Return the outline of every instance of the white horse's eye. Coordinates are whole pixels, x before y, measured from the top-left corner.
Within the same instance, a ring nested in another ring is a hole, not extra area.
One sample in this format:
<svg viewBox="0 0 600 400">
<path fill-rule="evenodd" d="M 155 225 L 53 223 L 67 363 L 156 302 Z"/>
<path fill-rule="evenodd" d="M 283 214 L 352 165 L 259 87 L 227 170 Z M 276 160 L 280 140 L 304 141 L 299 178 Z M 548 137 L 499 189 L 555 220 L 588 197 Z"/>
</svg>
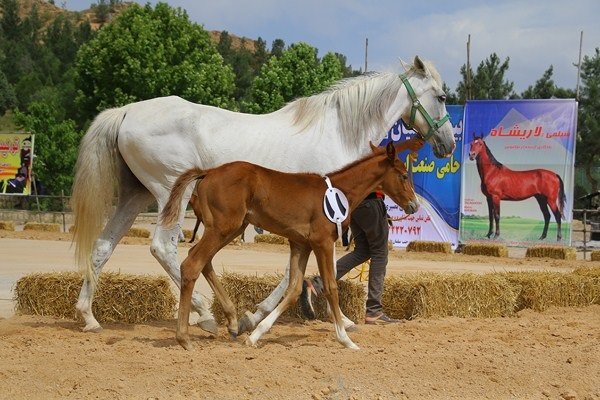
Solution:
<svg viewBox="0 0 600 400">
<path fill-rule="evenodd" d="M 443 103 L 446 101 L 446 96 L 447 95 L 443 94 L 439 96 L 438 95 L 438 100 Z"/>
</svg>

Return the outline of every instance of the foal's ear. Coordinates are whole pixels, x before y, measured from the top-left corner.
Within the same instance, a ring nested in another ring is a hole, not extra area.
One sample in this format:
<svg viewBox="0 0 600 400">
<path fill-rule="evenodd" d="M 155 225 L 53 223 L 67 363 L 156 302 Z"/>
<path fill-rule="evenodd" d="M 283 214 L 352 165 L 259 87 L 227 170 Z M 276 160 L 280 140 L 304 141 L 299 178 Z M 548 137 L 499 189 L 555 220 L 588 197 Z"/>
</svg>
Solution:
<svg viewBox="0 0 600 400">
<path fill-rule="evenodd" d="M 392 141 L 390 141 L 386 146 L 386 151 L 387 157 L 390 161 L 394 162 L 396 157 L 396 150 Z"/>
<path fill-rule="evenodd" d="M 376 152 L 376 151 L 378 147 L 373 145 L 373 144 L 370 140 L 369 142 L 370 147 L 372 151 L 372 152 Z"/>
</svg>

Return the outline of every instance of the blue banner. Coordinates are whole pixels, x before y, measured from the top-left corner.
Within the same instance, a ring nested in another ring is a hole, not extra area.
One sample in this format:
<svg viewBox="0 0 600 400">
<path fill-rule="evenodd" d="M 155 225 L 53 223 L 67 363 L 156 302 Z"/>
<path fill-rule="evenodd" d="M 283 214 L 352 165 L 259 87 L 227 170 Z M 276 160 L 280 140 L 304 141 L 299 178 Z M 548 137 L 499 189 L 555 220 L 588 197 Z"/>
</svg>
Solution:
<svg viewBox="0 0 600 400">
<path fill-rule="evenodd" d="M 465 129 L 463 155 L 460 238 L 461 242 L 488 240 L 501 241 L 509 245 L 524 246 L 541 243 L 570 245 L 573 196 L 573 184 L 577 107 L 577 101 L 570 99 L 539 100 L 468 101 L 465 111 Z"/>
<path fill-rule="evenodd" d="M 410 160 L 409 151 L 402 152 L 399 157 L 405 162 L 414 182 L 415 189 L 421 204 L 420 210 L 412 215 L 407 215 L 398 206 L 388 199 L 385 199 L 389 214 L 392 219 L 389 237 L 395 246 L 404 247 L 413 240 L 429 240 L 450 242 L 454 248 L 458 243 L 460 189 L 461 175 L 463 124 L 463 106 L 447 106 L 447 108 L 454 131 L 454 135 L 457 145 L 456 149 L 450 158 L 442 159 L 436 158 L 430 145 L 426 144 L 418 153 L 416 160 Z M 395 142 L 407 140 L 415 136 L 415 132 L 406 128 L 399 120 L 390 130 L 381 145 L 384 145 L 391 140 Z"/>
</svg>

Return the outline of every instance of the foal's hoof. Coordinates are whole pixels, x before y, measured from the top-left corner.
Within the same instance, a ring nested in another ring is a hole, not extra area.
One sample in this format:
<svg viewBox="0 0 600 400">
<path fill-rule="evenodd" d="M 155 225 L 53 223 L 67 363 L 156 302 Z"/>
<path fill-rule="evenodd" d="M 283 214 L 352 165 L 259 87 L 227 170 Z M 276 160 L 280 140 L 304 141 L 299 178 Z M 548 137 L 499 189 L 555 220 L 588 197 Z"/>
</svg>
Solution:
<svg viewBox="0 0 600 400">
<path fill-rule="evenodd" d="M 359 330 L 358 326 L 356 324 L 352 324 L 346 327 L 345 328 L 346 332 L 355 332 Z"/>
<path fill-rule="evenodd" d="M 189 339 L 177 338 L 178 343 L 186 350 L 189 351 L 193 350 L 193 346 L 190 340 Z"/>
<path fill-rule="evenodd" d="M 230 339 L 235 341 L 236 339 L 237 341 L 238 333 L 236 330 L 229 329 L 228 330 L 230 337 Z"/>
<path fill-rule="evenodd" d="M 214 335 L 218 335 L 218 326 L 215 320 L 213 319 L 206 319 L 208 320 L 199 321 L 197 324 L 201 329 L 205 331 Z"/>
<path fill-rule="evenodd" d="M 256 326 L 253 321 L 253 315 L 250 311 L 245 311 L 244 315 L 238 322 L 238 335 L 239 335 L 245 332 L 250 332 L 254 330 Z"/>
</svg>

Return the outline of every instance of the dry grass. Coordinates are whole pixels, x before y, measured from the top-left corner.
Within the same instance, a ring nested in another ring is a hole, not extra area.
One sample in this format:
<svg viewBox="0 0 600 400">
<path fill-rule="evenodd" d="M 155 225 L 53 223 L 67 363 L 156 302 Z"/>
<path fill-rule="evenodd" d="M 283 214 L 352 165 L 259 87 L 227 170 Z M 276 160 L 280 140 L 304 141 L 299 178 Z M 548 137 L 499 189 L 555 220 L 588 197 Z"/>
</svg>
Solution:
<svg viewBox="0 0 600 400">
<path fill-rule="evenodd" d="M 167 320 L 173 318 L 177 302 L 167 277 L 144 276 L 115 273 L 105 273 L 100 276 L 98 289 L 94 299 L 93 310 L 96 317 L 100 322 L 114 322 L 137 323 L 155 320 Z M 36 273 L 24 276 L 17 281 L 14 290 L 15 294 L 16 312 L 24 314 L 42 315 L 73 319 L 79 318 L 75 308 L 82 282 L 82 278 L 78 272 L 60 272 L 58 273 Z"/>
<path fill-rule="evenodd" d="M 221 275 L 221 280 L 226 292 L 236 306 L 236 311 L 239 318 L 247 310 L 254 312 L 257 304 L 264 300 L 275 288 L 284 276 L 277 274 L 270 274 L 259 276 L 253 276 L 226 272 Z M 363 285 L 352 281 L 340 281 L 338 284 L 340 307 L 346 316 L 355 321 L 361 321 L 364 317 L 365 293 Z M 325 296 L 320 296 L 314 305 L 317 318 L 327 320 Z M 212 306 L 212 310 L 217 320 L 222 323 L 225 319 L 221 305 L 214 299 Z M 303 318 L 299 305 L 299 303 L 287 310 L 283 315 L 295 318 Z"/>
<path fill-rule="evenodd" d="M 462 249 L 463 254 L 472 255 L 480 255 L 498 257 L 508 257 L 508 248 L 503 244 L 496 244 L 468 243 L 464 245 L 463 250 Z"/>
<path fill-rule="evenodd" d="M 53 232 L 61 232 L 61 228 L 60 224 L 54 223 L 40 223 L 28 222 L 24 224 L 23 230 L 27 231 L 28 230 L 36 231 Z"/>
<path fill-rule="evenodd" d="M 15 225 L 13 221 L 0 221 L 0 230 L 13 231 L 15 231 Z"/>
<path fill-rule="evenodd" d="M 546 246 L 535 246 L 527 248 L 525 257 L 538 258 L 547 258 L 567 260 L 576 260 L 576 249 L 572 247 Z"/>
<path fill-rule="evenodd" d="M 407 245 L 406 251 L 436 253 L 444 253 L 448 254 L 452 253 L 451 242 L 439 242 L 433 241 L 415 240 L 417 241 L 412 241 Z"/>
</svg>

